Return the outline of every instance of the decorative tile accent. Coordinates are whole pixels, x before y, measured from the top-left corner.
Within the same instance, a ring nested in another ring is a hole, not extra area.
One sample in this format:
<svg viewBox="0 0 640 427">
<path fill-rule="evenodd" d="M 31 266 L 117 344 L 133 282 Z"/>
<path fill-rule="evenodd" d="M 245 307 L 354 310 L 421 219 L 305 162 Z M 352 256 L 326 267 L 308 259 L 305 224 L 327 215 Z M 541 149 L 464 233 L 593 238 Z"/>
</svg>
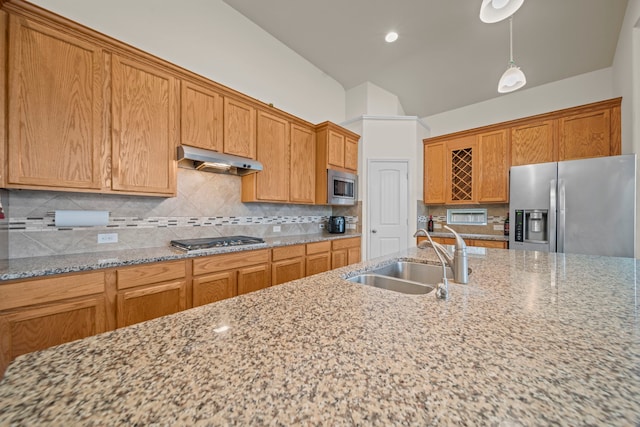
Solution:
<svg viewBox="0 0 640 427">
<path fill-rule="evenodd" d="M 133 217 L 123 217 L 109 218 L 109 224 L 103 227 L 56 227 L 53 216 L 41 217 L 11 218 L 8 223 L 8 230 L 27 232 L 70 230 L 96 230 L 132 228 L 144 228 L 183 227 L 197 227 L 239 225 L 273 225 L 296 224 L 319 224 L 328 222 L 329 216 L 250 216 L 246 217 L 234 216 L 194 217 L 151 217 L 147 218 Z M 344 221 L 355 224 L 359 221 L 358 216 L 347 216 Z"/>
</svg>

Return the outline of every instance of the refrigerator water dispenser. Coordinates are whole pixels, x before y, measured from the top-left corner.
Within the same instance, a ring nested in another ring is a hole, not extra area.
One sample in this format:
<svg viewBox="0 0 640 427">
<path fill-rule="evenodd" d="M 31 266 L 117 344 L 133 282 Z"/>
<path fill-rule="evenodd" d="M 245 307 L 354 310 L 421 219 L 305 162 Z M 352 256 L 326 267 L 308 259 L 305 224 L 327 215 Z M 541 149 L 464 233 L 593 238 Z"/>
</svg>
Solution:
<svg viewBox="0 0 640 427">
<path fill-rule="evenodd" d="M 548 210 L 532 209 L 534 210 L 521 210 L 515 209 L 515 241 L 521 242 L 547 244 L 549 239 L 548 226 Z"/>
</svg>

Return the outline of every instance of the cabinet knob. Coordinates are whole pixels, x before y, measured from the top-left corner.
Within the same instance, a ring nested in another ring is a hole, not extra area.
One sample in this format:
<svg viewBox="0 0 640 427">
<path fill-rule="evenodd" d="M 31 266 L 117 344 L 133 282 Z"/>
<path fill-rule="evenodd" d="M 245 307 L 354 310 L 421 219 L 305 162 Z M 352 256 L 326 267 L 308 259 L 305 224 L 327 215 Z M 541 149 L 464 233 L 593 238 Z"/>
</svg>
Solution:
<svg viewBox="0 0 640 427">
<path fill-rule="evenodd" d="M 377 234 L 377 230 L 374 229 L 370 231 L 375 234 L 376 232 Z"/>
</svg>

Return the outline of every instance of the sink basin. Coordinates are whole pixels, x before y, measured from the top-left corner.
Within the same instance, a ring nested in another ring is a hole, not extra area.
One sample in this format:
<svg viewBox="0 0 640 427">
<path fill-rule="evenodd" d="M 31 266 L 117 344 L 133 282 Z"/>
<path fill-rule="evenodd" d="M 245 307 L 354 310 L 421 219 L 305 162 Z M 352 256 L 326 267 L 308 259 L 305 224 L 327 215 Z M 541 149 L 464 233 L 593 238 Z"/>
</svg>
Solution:
<svg viewBox="0 0 640 427">
<path fill-rule="evenodd" d="M 399 261 L 371 271 L 366 273 L 368 273 L 391 277 L 399 279 L 412 281 L 424 284 L 435 285 L 442 281 L 443 273 L 442 265 L 435 265 L 404 261 Z M 453 276 L 451 269 L 448 266 L 446 269 L 446 277 L 451 280 Z"/>
<path fill-rule="evenodd" d="M 391 264 L 383 266 L 348 279 L 349 281 L 407 294 L 426 294 L 434 290 L 437 284 L 442 281 L 442 277 L 443 273 L 441 265 L 435 265 L 404 261 L 398 261 Z M 446 277 L 450 279 L 453 277 L 451 269 L 446 267 Z"/>
<path fill-rule="evenodd" d="M 429 285 L 375 274 L 362 274 L 348 279 L 346 279 L 352 282 L 372 286 L 379 288 L 407 294 L 427 294 L 435 289 L 435 285 Z"/>
</svg>

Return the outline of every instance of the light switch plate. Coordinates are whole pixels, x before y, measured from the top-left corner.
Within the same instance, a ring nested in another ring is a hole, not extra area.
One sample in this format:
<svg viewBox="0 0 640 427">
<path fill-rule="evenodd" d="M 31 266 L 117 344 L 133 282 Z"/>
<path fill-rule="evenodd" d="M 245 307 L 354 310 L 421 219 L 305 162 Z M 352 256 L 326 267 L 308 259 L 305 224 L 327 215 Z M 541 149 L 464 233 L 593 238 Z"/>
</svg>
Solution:
<svg viewBox="0 0 640 427">
<path fill-rule="evenodd" d="M 281 232 L 281 226 L 279 225 L 274 225 L 273 228 L 273 232 Z"/>
</svg>

